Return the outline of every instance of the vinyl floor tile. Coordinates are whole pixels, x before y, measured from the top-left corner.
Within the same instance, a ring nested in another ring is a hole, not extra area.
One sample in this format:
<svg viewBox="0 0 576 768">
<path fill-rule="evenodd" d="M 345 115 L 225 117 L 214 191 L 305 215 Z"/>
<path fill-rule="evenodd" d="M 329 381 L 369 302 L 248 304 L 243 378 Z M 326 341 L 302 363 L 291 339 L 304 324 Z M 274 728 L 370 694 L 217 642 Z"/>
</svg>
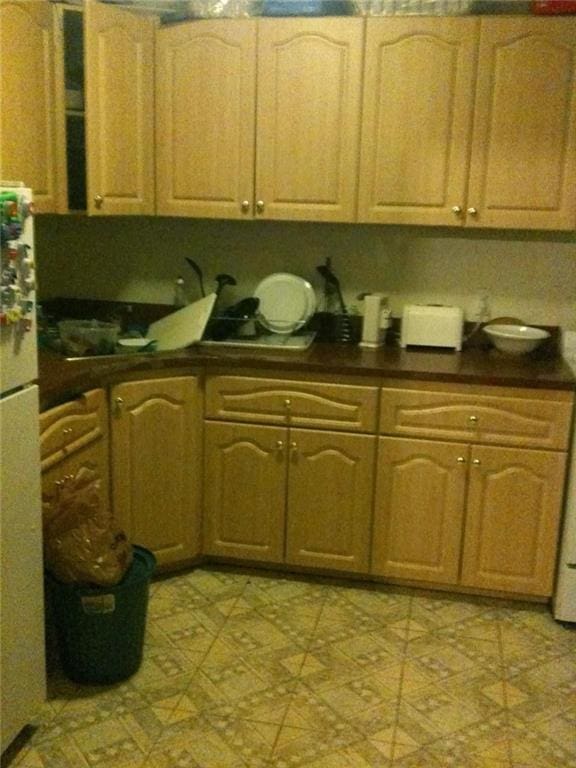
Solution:
<svg viewBox="0 0 576 768">
<path fill-rule="evenodd" d="M 12 758 L 12 768 L 357 768 L 576 768 L 576 630 L 554 622 L 546 607 L 481 598 L 459 597 L 431 591 L 218 567 L 202 568 L 153 582 L 142 667 L 131 679 L 113 686 L 82 686 L 67 680 L 53 663 L 49 680 L 49 699 L 35 722 L 32 736 Z"/>
</svg>

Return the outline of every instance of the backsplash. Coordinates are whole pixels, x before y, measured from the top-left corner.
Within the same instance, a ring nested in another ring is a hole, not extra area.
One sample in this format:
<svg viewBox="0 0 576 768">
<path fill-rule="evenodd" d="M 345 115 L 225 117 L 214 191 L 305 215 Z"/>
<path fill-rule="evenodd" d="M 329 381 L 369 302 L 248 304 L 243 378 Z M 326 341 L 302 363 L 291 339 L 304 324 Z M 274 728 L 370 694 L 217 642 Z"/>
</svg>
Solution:
<svg viewBox="0 0 576 768">
<path fill-rule="evenodd" d="M 237 287 L 225 289 L 230 302 L 251 294 L 260 280 L 272 272 L 289 271 L 308 279 L 315 286 L 321 310 L 323 282 L 315 267 L 330 257 L 349 308 L 362 311 L 358 293 L 379 291 L 388 295 L 393 316 L 400 316 L 405 303 L 439 303 L 460 305 L 468 321 L 477 319 L 482 295 L 486 294 L 489 317 L 511 315 L 533 324 L 557 325 L 576 331 L 576 236 L 572 233 L 515 232 L 345 224 L 216 221 L 151 217 L 97 218 L 46 215 L 37 217 L 37 254 L 41 300 L 58 296 L 172 304 L 175 278 L 184 276 L 186 294 L 191 301 L 200 297 L 195 275 L 184 259 L 188 255 L 202 267 L 207 290 L 213 290 L 215 274 L 227 271 L 237 279 Z"/>
</svg>

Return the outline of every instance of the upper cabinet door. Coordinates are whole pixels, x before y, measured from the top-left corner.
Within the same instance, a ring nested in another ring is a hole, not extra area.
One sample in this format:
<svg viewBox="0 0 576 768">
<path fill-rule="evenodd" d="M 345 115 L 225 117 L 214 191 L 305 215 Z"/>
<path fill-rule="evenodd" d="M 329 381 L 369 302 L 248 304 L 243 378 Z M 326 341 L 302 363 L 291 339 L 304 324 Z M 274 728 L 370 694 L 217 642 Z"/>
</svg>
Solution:
<svg viewBox="0 0 576 768">
<path fill-rule="evenodd" d="M 253 189 L 256 44 L 256 22 L 248 20 L 194 22 L 160 29 L 157 35 L 157 212 L 165 215 L 219 218 L 240 218 L 252 212 Z"/>
<path fill-rule="evenodd" d="M 367 31 L 358 221 L 404 224 L 452 225 L 461 223 L 465 203 L 478 29 L 478 19 L 470 18 L 399 18 L 368 19 Z"/>
<path fill-rule="evenodd" d="M 576 18 L 498 18 L 482 19 L 478 79 L 468 206 L 476 210 L 474 226 L 555 229 L 572 229 L 576 221 Z"/>
<path fill-rule="evenodd" d="M 2 57 L 0 72 L 0 179 L 22 181 L 33 190 L 36 209 L 40 212 L 58 212 L 66 209 L 64 188 L 65 179 L 58 178 L 64 162 L 57 157 L 56 110 L 54 91 L 54 6 L 44 0 L 0 0 L 0 49 Z"/>
<path fill-rule="evenodd" d="M 154 210 L 154 42 L 156 20 L 113 8 L 90 1 L 85 7 L 85 68 L 87 112 L 88 209 L 90 214 L 152 214 Z"/>
<path fill-rule="evenodd" d="M 263 19 L 259 21 L 256 194 L 256 215 L 262 218 L 325 221 L 351 221 L 355 219 L 363 31 L 363 20 L 346 18 Z"/>
</svg>

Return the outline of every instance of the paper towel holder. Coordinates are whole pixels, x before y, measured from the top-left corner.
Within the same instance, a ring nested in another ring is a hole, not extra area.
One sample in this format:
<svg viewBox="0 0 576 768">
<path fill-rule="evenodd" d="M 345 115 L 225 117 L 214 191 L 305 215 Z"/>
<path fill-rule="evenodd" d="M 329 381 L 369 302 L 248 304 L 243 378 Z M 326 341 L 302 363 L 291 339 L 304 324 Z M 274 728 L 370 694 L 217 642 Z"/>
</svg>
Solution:
<svg viewBox="0 0 576 768">
<path fill-rule="evenodd" d="M 389 320 L 390 314 L 387 308 L 387 303 L 388 297 L 382 293 L 377 292 L 373 293 L 363 293 L 358 296 L 364 300 L 364 312 L 362 328 L 362 336 L 359 344 L 361 348 L 372 349 L 376 349 L 384 345 L 385 331 L 389 326 Z"/>
</svg>

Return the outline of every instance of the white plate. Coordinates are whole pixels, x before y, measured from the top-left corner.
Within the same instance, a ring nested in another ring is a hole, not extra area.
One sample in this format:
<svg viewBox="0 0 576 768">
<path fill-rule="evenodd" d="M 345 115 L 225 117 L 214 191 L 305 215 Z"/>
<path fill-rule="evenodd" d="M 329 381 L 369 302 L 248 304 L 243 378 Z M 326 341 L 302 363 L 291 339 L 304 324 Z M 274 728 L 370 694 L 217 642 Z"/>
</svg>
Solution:
<svg viewBox="0 0 576 768">
<path fill-rule="evenodd" d="M 274 273 L 262 280 L 255 289 L 254 296 L 260 300 L 258 318 L 262 325 L 273 333 L 282 334 L 289 334 L 303 326 L 313 314 L 316 308 L 316 298 L 314 290 L 309 282 L 298 276 L 287 273 Z"/>
</svg>

